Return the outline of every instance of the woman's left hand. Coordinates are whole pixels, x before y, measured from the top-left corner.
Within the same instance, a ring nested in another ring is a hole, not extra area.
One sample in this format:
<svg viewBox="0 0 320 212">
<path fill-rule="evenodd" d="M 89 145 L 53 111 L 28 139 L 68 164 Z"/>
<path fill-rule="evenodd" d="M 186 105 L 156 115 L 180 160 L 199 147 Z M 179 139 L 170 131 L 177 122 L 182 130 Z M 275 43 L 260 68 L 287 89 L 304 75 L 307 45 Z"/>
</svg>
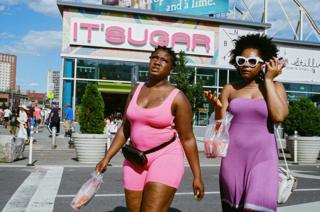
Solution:
<svg viewBox="0 0 320 212">
<path fill-rule="evenodd" d="M 285 66 L 285 62 L 281 61 L 275 57 L 274 56 L 272 60 L 271 58 L 268 62 L 265 62 L 266 66 L 265 79 L 273 79 L 282 73 L 282 71 Z"/>
<path fill-rule="evenodd" d="M 193 182 L 193 187 L 194 195 L 195 199 L 199 201 L 202 200 L 203 196 L 204 198 L 204 186 L 201 178 L 195 178 Z"/>
</svg>

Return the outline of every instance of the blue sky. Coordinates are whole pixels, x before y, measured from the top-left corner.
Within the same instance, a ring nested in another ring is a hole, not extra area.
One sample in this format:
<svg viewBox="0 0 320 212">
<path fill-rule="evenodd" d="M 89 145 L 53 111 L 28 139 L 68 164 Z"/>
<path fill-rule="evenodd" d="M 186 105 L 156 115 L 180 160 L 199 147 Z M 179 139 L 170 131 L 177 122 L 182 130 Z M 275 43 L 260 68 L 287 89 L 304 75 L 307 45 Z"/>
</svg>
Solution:
<svg viewBox="0 0 320 212">
<path fill-rule="evenodd" d="M 22 90 L 34 90 L 38 92 L 46 92 L 47 74 L 47 70 L 55 70 L 60 71 L 62 66 L 60 55 L 61 41 L 62 19 L 57 7 L 55 0 L 0 0 L 0 52 L 17 55 L 17 85 L 20 85 Z M 268 34 L 276 37 L 292 39 L 293 34 L 279 3 L 285 8 L 292 25 L 295 27 L 298 19 L 298 9 L 291 0 L 269 0 L 269 20 L 273 26 L 271 30 L 269 30 Z M 252 21 L 260 21 L 263 8 L 263 0 L 241 0 L 238 6 L 241 8 L 250 7 L 250 12 L 243 15 L 237 14 L 236 19 Z M 320 17 L 318 9 L 320 6 L 320 0 L 300 0 L 315 20 L 320 28 Z M 306 20 L 305 31 L 304 35 L 309 41 L 320 42 L 312 31 Z M 88 3 L 101 4 L 101 0 L 68 0 L 68 1 Z M 231 10 L 236 0 L 230 0 L 230 8 Z M 230 18 L 234 16 L 230 15 Z"/>
</svg>

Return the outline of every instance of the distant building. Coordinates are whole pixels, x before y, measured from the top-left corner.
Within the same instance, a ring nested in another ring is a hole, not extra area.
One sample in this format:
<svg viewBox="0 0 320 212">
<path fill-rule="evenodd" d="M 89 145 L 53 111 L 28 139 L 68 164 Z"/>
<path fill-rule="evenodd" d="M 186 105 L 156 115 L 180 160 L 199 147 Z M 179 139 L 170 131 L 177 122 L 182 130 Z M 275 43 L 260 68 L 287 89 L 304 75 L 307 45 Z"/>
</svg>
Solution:
<svg viewBox="0 0 320 212">
<path fill-rule="evenodd" d="M 25 104 L 29 101 L 28 100 L 27 96 L 19 91 L 15 92 L 3 91 L 0 90 L 0 108 L 5 107 L 16 108 L 21 104 Z M 11 103 L 12 101 L 12 105 Z"/>
<path fill-rule="evenodd" d="M 5 91 L 11 90 L 15 90 L 16 86 L 16 60 L 17 60 L 15 55 L 11 55 L 0 53 L 0 90 Z"/>
<path fill-rule="evenodd" d="M 57 71 L 48 71 L 47 80 L 47 95 L 49 92 L 53 92 L 54 93 L 54 97 L 53 101 L 58 102 L 59 102 L 61 94 L 61 88 L 60 83 L 62 75 L 60 74 L 63 72 Z"/>
<path fill-rule="evenodd" d="M 40 104 L 44 103 L 46 98 L 46 94 L 45 93 L 30 92 L 26 94 L 28 95 L 27 96 L 29 100 L 29 101 L 34 102 L 38 102 Z"/>
</svg>

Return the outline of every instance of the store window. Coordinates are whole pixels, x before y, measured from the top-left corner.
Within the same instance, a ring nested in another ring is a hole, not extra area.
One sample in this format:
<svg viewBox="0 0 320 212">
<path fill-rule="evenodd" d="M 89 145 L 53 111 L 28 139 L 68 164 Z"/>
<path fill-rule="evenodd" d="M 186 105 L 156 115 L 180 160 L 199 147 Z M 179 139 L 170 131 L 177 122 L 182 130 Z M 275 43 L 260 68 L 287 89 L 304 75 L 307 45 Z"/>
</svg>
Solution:
<svg viewBox="0 0 320 212">
<path fill-rule="evenodd" d="M 309 95 L 307 93 L 291 92 L 287 92 L 287 95 L 289 102 L 295 101 L 301 98 L 302 97 L 308 98 Z"/>
<path fill-rule="evenodd" d="M 131 70 L 133 66 L 133 64 L 128 63 L 120 61 L 110 61 L 106 62 L 99 64 L 99 69 L 100 75 L 99 79 L 110 80 L 129 81 L 131 81 Z"/>
<path fill-rule="evenodd" d="M 229 83 L 237 82 L 242 80 L 241 76 L 238 71 L 234 70 L 230 70 L 229 73 Z"/>
<path fill-rule="evenodd" d="M 221 69 L 219 71 L 219 87 L 222 87 L 228 83 L 228 71 L 229 70 Z"/>
<path fill-rule="evenodd" d="M 311 92 L 315 92 L 320 93 L 320 85 L 311 85 Z"/>
<path fill-rule="evenodd" d="M 293 91 L 306 92 L 310 92 L 311 90 L 311 85 L 306 84 L 294 83 L 283 83 L 286 90 L 289 91 Z"/>
<path fill-rule="evenodd" d="M 217 86 L 217 70 L 213 69 L 206 68 L 202 68 L 198 67 L 197 69 L 196 76 L 197 82 L 200 81 L 202 82 L 204 86 Z"/>
<path fill-rule="evenodd" d="M 74 83 L 73 85 L 74 81 L 72 80 L 64 80 L 63 83 L 63 96 L 62 94 L 63 101 L 62 99 L 63 105 L 63 110 L 66 108 L 67 103 L 68 104 L 72 105 L 73 95 L 73 91 Z M 63 112 L 64 112 L 64 111 L 61 111 Z"/>
<path fill-rule="evenodd" d="M 97 62 L 93 60 L 83 60 L 79 59 L 77 63 L 77 78 L 97 79 L 98 79 Z"/>
<path fill-rule="evenodd" d="M 73 78 L 74 76 L 74 68 L 75 62 L 74 64 L 74 59 L 69 59 L 65 58 L 64 61 L 64 72 L 63 76 L 67 78 Z"/>
<path fill-rule="evenodd" d="M 91 60 L 90 60 L 78 60 L 77 69 L 77 78 L 88 79 L 104 80 L 121 81 L 126 81 L 130 82 L 132 79 L 132 71 L 134 67 L 138 69 L 137 75 L 138 73 L 138 81 L 146 81 L 148 78 L 148 68 L 147 64 L 130 62 L 116 61 Z"/>
<path fill-rule="evenodd" d="M 305 97 L 310 99 L 314 102 L 316 102 L 319 106 L 320 102 L 320 85 L 307 84 L 297 83 L 283 83 L 284 86 L 287 93 L 288 99 L 290 101 L 295 101 L 302 97 Z"/>
<path fill-rule="evenodd" d="M 140 82 L 144 82 L 148 81 L 149 77 L 148 68 L 148 64 L 139 64 L 137 65 L 138 67 L 138 81 Z"/>
</svg>

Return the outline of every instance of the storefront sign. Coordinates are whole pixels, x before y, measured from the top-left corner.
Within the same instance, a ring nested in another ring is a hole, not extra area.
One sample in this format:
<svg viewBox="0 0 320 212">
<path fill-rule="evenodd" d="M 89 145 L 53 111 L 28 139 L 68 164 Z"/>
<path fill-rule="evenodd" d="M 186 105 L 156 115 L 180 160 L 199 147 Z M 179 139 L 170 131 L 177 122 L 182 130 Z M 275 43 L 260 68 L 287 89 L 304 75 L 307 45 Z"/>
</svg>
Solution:
<svg viewBox="0 0 320 212">
<path fill-rule="evenodd" d="M 309 47 L 301 47 L 293 46 L 295 47 L 280 45 L 278 45 L 279 50 L 279 57 L 285 58 L 288 62 L 287 66 L 279 77 L 279 80 L 298 82 L 315 82 L 320 83 L 320 54 L 319 50 Z"/>
<path fill-rule="evenodd" d="M 141 24 L 131 23 L 117 22 L 105 20 L 99 20 L 83 18 L 71 18 L 70 37 L 70 44 L 73 45 L 117 48 L 132 49 L 138 51 L 152 51 L 157 45 L 172 47 L 177 52 L 181 50 L 185 51 L 188 54 L 195 55 L 214 56 L 214 43 L 215 33 L 212 31 L 199 30 L 191 28 L 182 28 Z"/>
<path fill-rule="evenodd" d="M 227 13 L 229 8 L 229 1 L 227 0 L 148 0 L 151 1 L 151 9 L 155 11 L 162 11 L 179 13 L 197 15 L 205 15 L 212 14 Z"/>
</svg>

